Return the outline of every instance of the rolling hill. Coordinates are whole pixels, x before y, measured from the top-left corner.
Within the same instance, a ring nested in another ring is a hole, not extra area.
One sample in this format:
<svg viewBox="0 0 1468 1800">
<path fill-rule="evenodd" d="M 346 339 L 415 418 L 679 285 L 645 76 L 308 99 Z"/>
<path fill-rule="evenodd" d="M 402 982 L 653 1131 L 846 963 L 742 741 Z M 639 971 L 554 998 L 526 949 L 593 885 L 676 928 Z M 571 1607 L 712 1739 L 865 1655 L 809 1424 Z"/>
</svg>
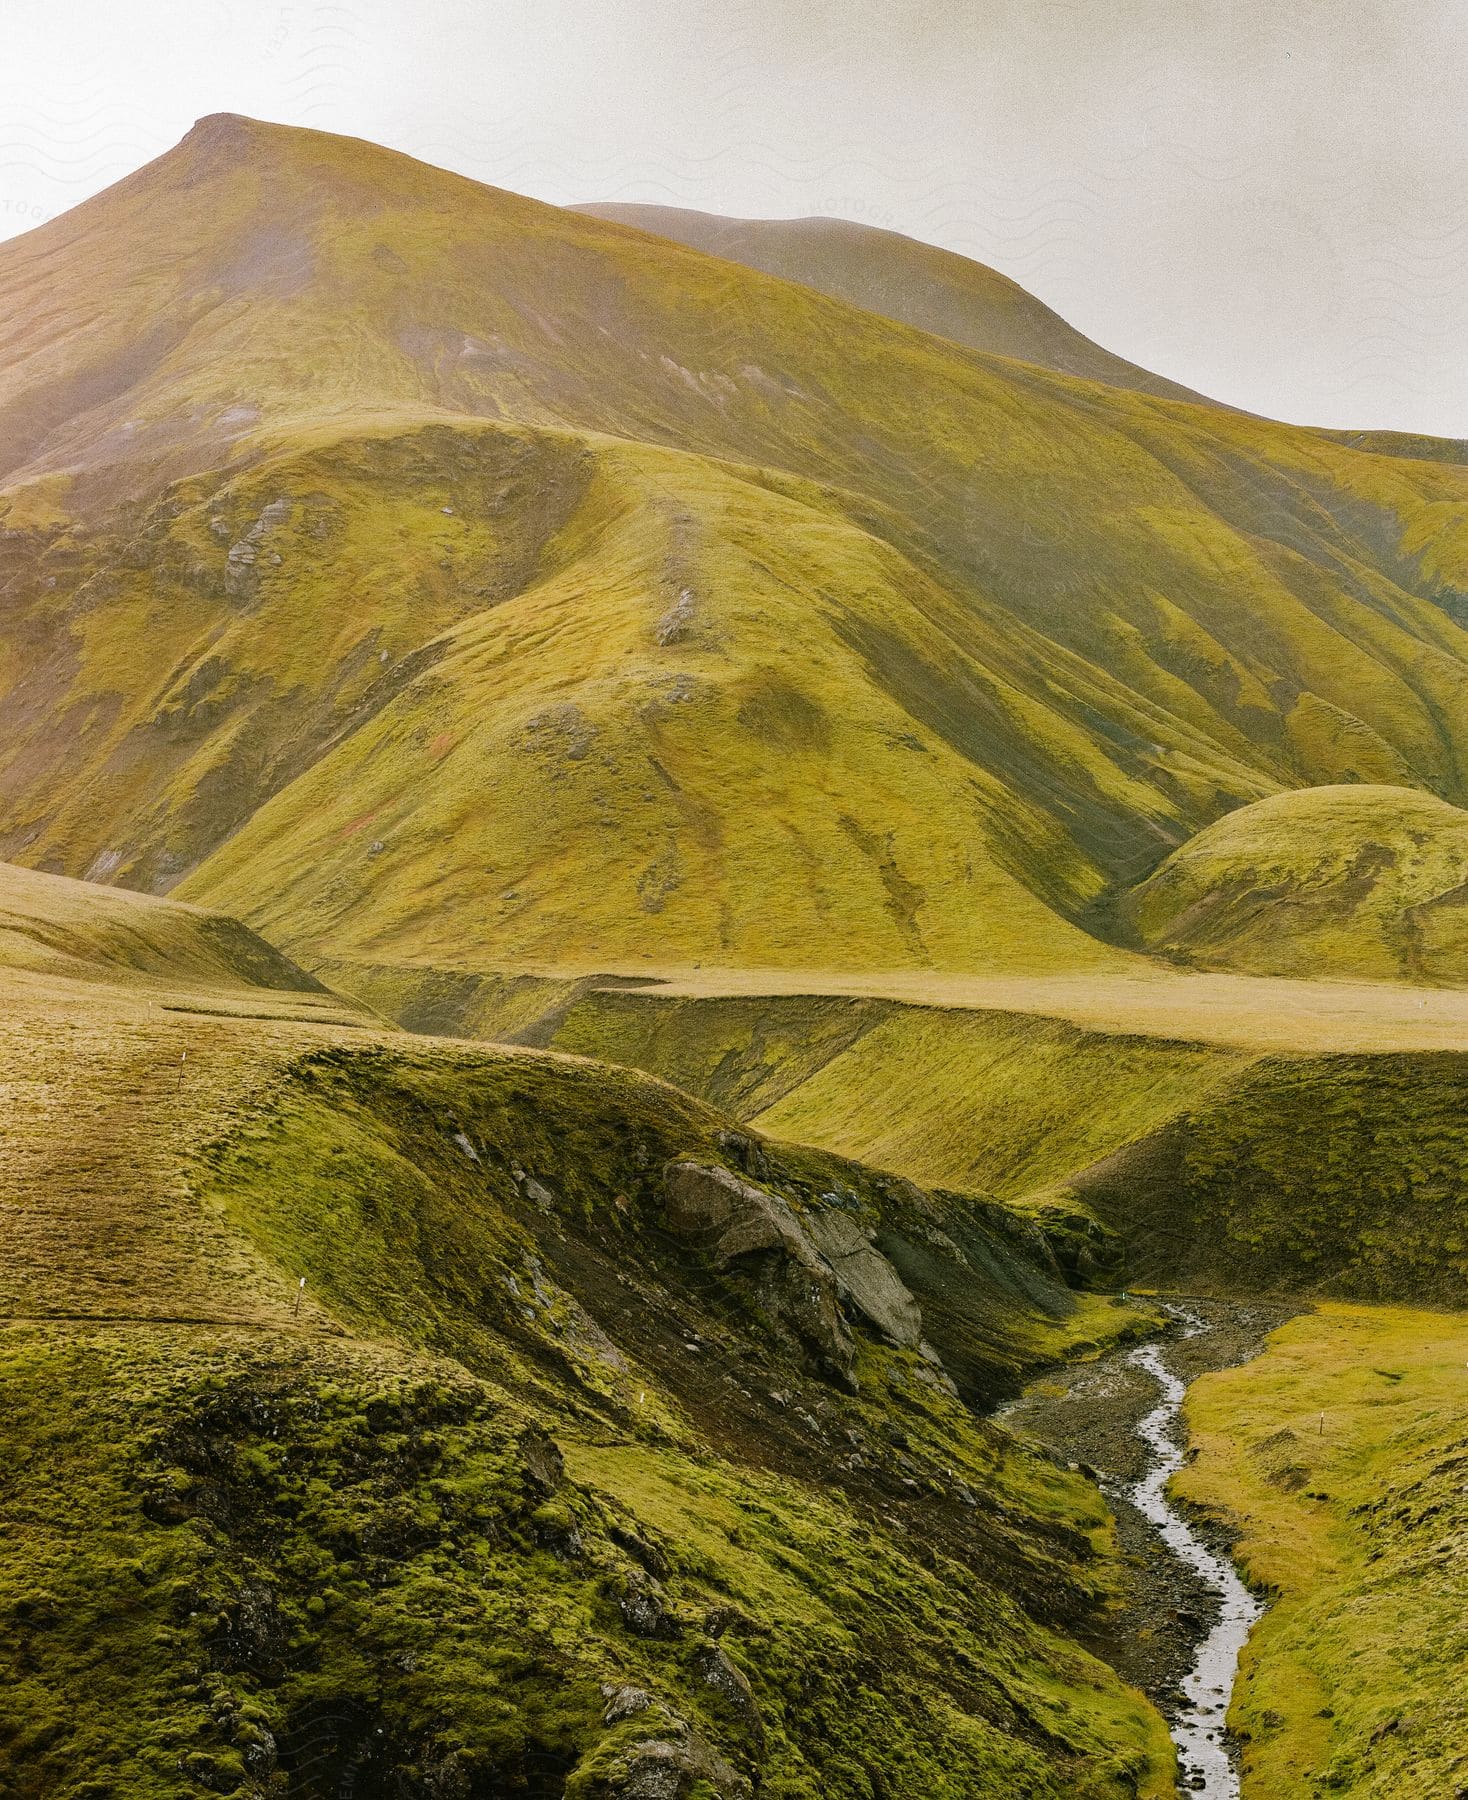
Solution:
<svg viewBox="0 0 1468 1800">
<path fill-rule="evenodd" d="M 176 150 L 65 217 L 0 248 L 0 604 L 0 854 L 39 868 L 183 896 L 239 914 L 293 954 L 590 971 L 675 965 L 1124 970 L 1129 954 L 1104 941 L 1119 895 L 1220 814 L 1291 787 L 1384 780 L 1462 800 L 1468 751 L 1462 467 L 1059 374 L 953 343 L 681 245 L 493 190 L 361 143 L 223 116 L 203 121 Z"/>
<path fill-rule="evenodd" d="M 1200 965 L 1267 975 L 1372 977 L 1468 985 L 1468 813 L 1429 794 L 1375 784 L 1315 788 L 1272 797 L 1229 814 L 1177 851 L 1126 900 L 1126 911 L 1146 947 Z"/>
</svg>

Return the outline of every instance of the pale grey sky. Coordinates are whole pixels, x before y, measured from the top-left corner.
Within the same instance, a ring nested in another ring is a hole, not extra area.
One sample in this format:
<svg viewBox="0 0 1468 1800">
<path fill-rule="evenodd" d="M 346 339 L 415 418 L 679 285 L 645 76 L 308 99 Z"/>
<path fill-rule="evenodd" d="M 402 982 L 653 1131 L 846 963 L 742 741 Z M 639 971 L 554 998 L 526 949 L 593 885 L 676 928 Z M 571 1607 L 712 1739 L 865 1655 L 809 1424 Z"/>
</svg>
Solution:
<svg viewBox="0 0 1468 1800">
<path fill-rule="evenodd" d="M 1112 350 L 1221 399 L 1287 419 L 1468 435 L 1468 0 L 932 0 L 136 0 L 0 0 L 0 237 L 47 219 L 166 148 L 200 115 L 224 109 L 364 136 L 547 201 L 635 198 L 749 216 L 833 214 L 901 230 L 996 265 Z"/>
</svg>

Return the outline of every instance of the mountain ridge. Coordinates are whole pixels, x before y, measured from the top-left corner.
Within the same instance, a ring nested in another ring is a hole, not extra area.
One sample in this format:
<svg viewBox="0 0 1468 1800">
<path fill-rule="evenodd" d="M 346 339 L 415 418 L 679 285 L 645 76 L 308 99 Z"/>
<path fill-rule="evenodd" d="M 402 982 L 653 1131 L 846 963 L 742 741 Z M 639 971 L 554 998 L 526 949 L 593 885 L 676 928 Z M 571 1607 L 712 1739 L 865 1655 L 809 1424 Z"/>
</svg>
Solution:
<svg viewBox="0 0 1468 1800">
<path fill-rule="evenodd" d="M 1178 383 L 1145 370 L 1092 342 L 1019 284 L 990 267 L 899 232 L 836 218 L 744 219 L 655 204 L 588 201 L 570 209 L 672 240 L 792 281 L 969 348 L 1029 362 L 1062 374 L 1203 405 L 1221 404 Z"/>
<path fill-rule="evenodd" d="M 1468 471 L 1345 448 L 1326 435 L 1079 380 L 942 341 L 757 271 L 467 181 L 357 141 L 224 118 L 66 219 L 0 247 L 8 358 L 0 375 L 0 442 L 10 441 L 0 577 L 19 657 L 0 676 L 0 854 L 78 876 L 88 872 L 240 911 L 292 951 L 502 967 L 518 958 L 599 968 L 702 961 L 821 966 L 834 939 L 849 967 L 1119 966 L 1110 917 L 1117 895 L 1218 814 L 1291 786 L 1364 778 L 1465 796 L 1468 546 L 1443 527 L 1468 497 Z M 57 711 L 69 724 L 60 763 L 45 748 Z"/>
</svg>

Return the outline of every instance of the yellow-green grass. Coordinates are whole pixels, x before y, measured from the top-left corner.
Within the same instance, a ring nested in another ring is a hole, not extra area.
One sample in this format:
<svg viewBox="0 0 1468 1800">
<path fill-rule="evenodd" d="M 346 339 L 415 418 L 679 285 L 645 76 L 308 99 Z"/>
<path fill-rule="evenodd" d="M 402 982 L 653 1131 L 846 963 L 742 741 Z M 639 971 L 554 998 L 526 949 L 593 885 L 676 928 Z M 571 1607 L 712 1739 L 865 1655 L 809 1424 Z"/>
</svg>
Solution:
<svg viewBox="0 0 1468 1800">
<path fill-rule="evenodd" d="M 477 971 L 459 966 L 317 958 L 311 961 L 345 990 L 361 994 L 391 1016 L 412 1011 L 423 1021 L 413 1028 L 449 1035 L 512 1037 L 534 1028 L 537 1019 L 562 1012 L 568 1002 L 613 989 L 640 991 L 651 1003 L 744 1001 L 753 1012 L 761 1001 L 801 1000 L 815 1013 L 831 1000 L 837 1013 L 850 1003 L 874 1001 L 948 1012 L 1010 1013 L 1058 1020 L 1107 1037 L 1124 1035 L 1262 1054 L 1468 1049 L 1468 996 L 1462 991 L 1388 982 L 1251 977 L 1186 971 L 1136 958 L 1120 973 L 1025 975 L 962 975 L 921 971 L 847 971 L 690 966 L 591 976 L 551 962 L 512 972 Z"/>
<path fill-rule="evenodd" d="M 1327 786 L 1270 797 L 1227 815 L 1178 850 L 1127 899 L 1126 912 L 1146 947 L 1195 964 L 1265 975 L 1302 976 L 1321 971 L 1347 976 L 1468 985 L 1468 812 L 1418 791 L 1388 785 Z"/>
<path fill-rule="evenodd" d="M 1468 1784 L 1468 1692 L 1461 1677 L 1468 1651 L 1468 1319 L 1464 1315 L 1328 1303 L 1276 1331 L 1262 1355 L 1244 1366 L 1204 1377 L 1189 1392 L 1185 1412 L 1195 1455 L 1175 1480 L 1176 1491 L 1240 1535 L 1236 1554 L 1249 1577 L 1269 1592 L 1269 1609 L 1249 1638 L 1230 1721 L 1244 1740 L 1244 1800 L 1335 1793 L 1448 1800 Z"/>
<path fill-rule="evenodd" d="M 126 982 L 131 979 L 275 992 L 295 999 L 324 993 L 318 982 L 232 918 L 200 908 L 0 863 L 0 967 L 7 971 Z"/>
<path fill-rule="evenodd" d="M 902 742 L 909 719 L 822 616 L 819 583 L 840 558 L 848 612 L 905 619 L 919 642 L 938 592 L 903 593 L 903 572 L 865 533 L 823 526 L 810 509 L 664 453 L 605 450 L 579 512 L 543 554 L 538 582 L 440 638 L 432 665 L 252 817 L 179 891 L 241 912 L 284 943 L 320 952 L 480 962 L 505 949 L 525 963 L 580 954 L 604 967 L 647 960 L 653 944 L 677 961 L 714 948 L 734 960 L 800 961 L 823 938 L 853 967 L 933 962 L 959 968 L 986 954 L 1011 967 L 1125 961 L 1057 918 L 999 851 L 991 821 L 1005 794 L 997 780 L 982 785 L 951 747 Z M 657 472 L 710 522 L 709 540 L 670 589 L 667 508 L 647 504 L 640 483 Z M 1099 876 L 1035 817 L 1036 859 L 1077 908 L 1099 891 Z M 684 644 L 659 646 L 657 620 L 690 591 L 708 595 Z M 791 620 L 805 619 L 797 674 Z"/>
<path fill-rule="evenodd" d="M 845 302 L 977 350 L 1034 363 L 1055 372 L 1148 393 L 1196 401 L 1201 396 L 1101 349 L 1016 283 L 984 265 L 895 232 L 834 218 L 737 219 L 666 206 L 631 203 L 588 203 L 574 210 L 678 242 L 811 288 Z"/>
<path fill-rule="evenodd" d="M 1460 466 L 1062 376 L 968 349 L 718 258 L 486 188 L 349 140 L 220 118 L 138 176 L 0 251 L 0 419 L 11 454 L 0 552 L 15 625 L 0 656 L 0 853 L 231 906 L 299 954 L 592 970 L 683 962 L 947 970 L 1126 967 L 1105 945 L 1109 900 L 1219 813 L 1301 783 L 1384 779 L 1460 797 L 1467 753 Z"/>
<path fill-rule="evenodd" d="M 1166 1123 L 1247 1066 L 1248 1056 L 1221 1048 L 1086 1032 L 1063 1021 L 1011 1013 L 898 1005 L 873 999 L 668 999 L 635 991 L 591 995 L 571 1007 L 550 1038 L 557 1047 L 653 1070 L 754 1120 L 778 1136 L 835 1147 L 927 1182 L 988 1190 L 1012 1199 L 1042 1189 Z"/>
</svg>

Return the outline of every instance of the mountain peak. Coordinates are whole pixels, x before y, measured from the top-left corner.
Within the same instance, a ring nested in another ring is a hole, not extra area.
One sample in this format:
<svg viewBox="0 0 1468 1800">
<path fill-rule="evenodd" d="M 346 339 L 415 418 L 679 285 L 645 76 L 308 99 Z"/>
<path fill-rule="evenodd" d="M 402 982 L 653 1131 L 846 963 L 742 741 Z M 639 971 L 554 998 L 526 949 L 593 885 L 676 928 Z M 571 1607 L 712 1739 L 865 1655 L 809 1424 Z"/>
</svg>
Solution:
<svg viewBox="0 0 1468 1800">
<path fill-rule="evenodd" d="M 200 116 L 181 141 L 210 142 L 246 136 L 265 128 L 264 123 L 248 115 L 225 111 Z"/>
</svg>

